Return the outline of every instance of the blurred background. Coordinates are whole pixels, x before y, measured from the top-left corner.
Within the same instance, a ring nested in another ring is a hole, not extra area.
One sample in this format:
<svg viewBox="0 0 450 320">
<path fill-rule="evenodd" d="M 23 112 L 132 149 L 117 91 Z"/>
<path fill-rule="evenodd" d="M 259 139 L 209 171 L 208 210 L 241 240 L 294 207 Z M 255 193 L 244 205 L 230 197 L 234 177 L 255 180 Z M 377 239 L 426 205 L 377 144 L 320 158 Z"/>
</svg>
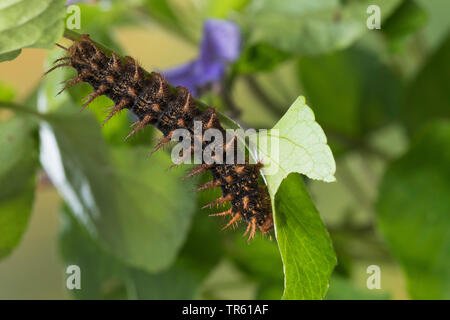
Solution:
<svg viewBox="0 0 450 320">
<path fill-rule="evenodd" d="M 327 299 L 406 299 L 415 298 L 448 299 L 450 295 L 450 263 L 448 183 L 440 181 L 449 175 L 447 168 L 426 180 L 388 181 L 386 172 L 400 179 L 402 168 L 436 167 L 433 156 L 450 146 L 450 140 L 439 140 L 438 151 L 413 149 L 426 143 L 434 122 L 449 125 L 449 75 L 450 69 L 449 2 L 445 0 L 387 1 L 381 1 L 382 30 L 368 30 L 365 26 L 367 1 L 315 1 L 313 5 L 307 1 L 261 1 L 239 0 L 215 1 L 115 1 L 97 1 L 77 4 L 81 9 L 81 30 L 73 31 L 90 34 L 92 39 L 137 59 L 145 70 L 167 71 L 169 78 L 194 86 L 198 97 L 248 127 L 271 128 L 299 95 L 303 95 L 326 133 L 337 163 L 336 182 L 330 184 L 307 180 L 308 189 L 330 233 L 339 262 L 333 274 Z M 145 298 L 174 298 L 163 292 L 167 274 L 149 279 L 141 270 L 126 279 L 141 279 L 125 283 L 119 272 L 105 271 L 87 296 L 68 291 L 65 286 L 67 266 L 77 260 L 70 250 L 77 245 L 91 247 L 88 237 L 81 237 L 77 223 L 44 170 L 40 170 L 32 213 L 20 243 L 14 251 L 0 262 L 0 299 Z M 179 298 L 235 299 L 276 298 L 282 294 L 282 271 L 274 240 L 258 239 L 248 246 L 241 238 L 241 231 L 220 233 L 221 221 L 212 220 L 193 203 L 193 226 L 187 239 L 195 239 L 197 229 L 208 228 L 213 230 L 218 253 L 214 260 L 202 267 L 202 273 L 191 278 L 196 290 L 179 288 Z M 236 58 L 226 61 L 224 73 L 208 82 L 193 84 L 189 77 L 169 75 L 181 65 L 202 57 L 206 21 L 211 18 L 232 21 L 240 30 L 239 54 Z M 10 94 L 13 101 L 38 105 L 37 88 L 49 91 L 53 97 L 62 85 L 48 89 L 56 80 L 43 80 L 42 75 L 49 66 L 49 59 L 61 56 L 61 50 L 29 49 L 23 50 L 18 58 L 0 64 L 0 83 L 3 91 Z M 108 143 L 115 146 L 118 137 L 124 137 L 120 122 L 129 120 L 126 115 L 101 130 Z M 368 290 L 366 268 L 375 264 L 381 268 L 381 290 Z M 153 133 L 148 130 L 131 143 L 150 152 L 154 142 Z M 432 181 L 436 187 L 434 196 L 423 198 L 420 192 L 408 194 L 408 186 L 417 191 Z M 176 265 L 175 275 L 186 281 L 190 263 L 188 258 Z M 90 92 L 86 85 L 68 91 L 74 104 L 79 107 L 82 93 Z M 101 111 L 109 104 L 106 98 L 91 106 L 99 120 L 105 117 Z M 441 203 L 423 215 L 413 210 L 429 202 Z M 101 261 L 91 260 L 90 268 L 106 269 Z M 413 239 L 417 234 L 417 224 L 424 234 L 418 245 Z M 339 31 L 359 21 L 365 22 L 351 31 Z M 216 194 L 210 192 L 196 200 L 201 204 Z M 148 283 L 149 292 L 144 292 L 135 283 Z M 443 155 L 442 167 L 450 167 L 449 158 Z M 200 243 L 193 242 L 194 250 L 202 251 Z M 54 77 L 62 80 L 69 70 Z M 416 156 L 414 166 L 407 161 Z M 70 41 L 62 39 L 61 43 L 69 45 Z M 427 241 L 430 233 L 437 236 Z M 411 200 L 411 206 L 401 207 Z M 420 251 L 422 256 L 413 256 Z"/>
</svg>

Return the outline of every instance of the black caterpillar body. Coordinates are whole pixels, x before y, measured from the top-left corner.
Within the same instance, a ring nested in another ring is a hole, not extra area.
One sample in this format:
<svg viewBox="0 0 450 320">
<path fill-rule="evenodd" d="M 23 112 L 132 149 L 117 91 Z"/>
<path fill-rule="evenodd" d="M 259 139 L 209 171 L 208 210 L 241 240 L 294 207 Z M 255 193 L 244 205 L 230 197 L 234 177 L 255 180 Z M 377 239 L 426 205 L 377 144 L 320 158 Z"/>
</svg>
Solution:
<svg viewBox="0 0 450 320">
<path fill-rule="evenodd" d="M 131 110 L 139 119 L 134 123 L 135 127 L 126 139 L 147 125 L 153 125 L 161 131 L 163 136 L 153 152 L 170 141 L 174 130 L 182 128 L 194 132 L 194 121 L 201 121 L 204 130 L 214 128 L 219 130 L 226 136 L 225 131 L 221 125 L 214 109 L 210 107 L 204 111 L 197 108 L 196 103 L 186 88 L 178 86 L 174 91 L 159 73 L 153 72 L 148 76 L 133 58 L 127 56 L 123 62 L 114 52 L 109 57 L 90 40 L 88 35 L 83 35 L 81 40 L 75 40 L 69 48 L 63 48 L 70 54 L 55 61 L 60 63 L 47 72 L 66 65 L 75 68 L 78 74 L 74 79 L 68 80 L 67 84 L 62 91 L 80 82 L 88 82 L 95 90 L 87 97 L 83 109 L 98 96 L 105 95 L 115 103 L 105 121 L 109 120 L 113 115 L 124 109 Z M 230 201 L 232 206 L 229 210 L 213 215 L 218 216 L 230 215 L 231 219 L 224 228 L 233 225 L 242 219 L 248 224 L 245 234 L 249 233 L 248 241 L 254 237 L 257 226 L 264 234 L 273 228 L 273 221 L 269 196 L 265 187 L 259 185 L 259 170 L 262 164 L 209 164 L 205 163 L 193 168 L 187 177 L 209 170 L 214 179 L 197 189 L 201 190 L 213 187 L 220 187 L 223 195 L 206 207 Z M 229 140 L 223 149 L 225 159 L 225 152 L 228 147 L 236 148 L 237 143 Z M 202 148 L 207 146 L 200 136 Z"/>
</svg>

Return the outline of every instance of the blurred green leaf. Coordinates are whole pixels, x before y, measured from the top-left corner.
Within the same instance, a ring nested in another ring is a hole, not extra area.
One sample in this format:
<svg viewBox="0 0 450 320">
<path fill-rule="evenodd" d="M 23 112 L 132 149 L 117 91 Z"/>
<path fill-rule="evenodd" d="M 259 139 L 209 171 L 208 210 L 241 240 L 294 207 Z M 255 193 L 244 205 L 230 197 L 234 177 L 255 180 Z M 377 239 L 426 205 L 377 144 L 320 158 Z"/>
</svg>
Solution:
<svg viewBox="0 0 450 320">
<path fill-rule="evenodd" d="M 252 241 L 250 245 L 243 241 L 241 233 L 234 237 L 234 241 L 226 243 L 226 250 L 228 255 L 235 264 L 238 267 L 254 280 L 261 282 L 270 280 L 276 282 L 283 283 L 283 268 L 276 242 L 262 237 Z M 280 295 L 278 299 L 282 296 Z"/>
<path fill-rule="evenodd" d="M 277 239 L 284 266 L 285 284 L 283 299 L 323 299 L 328 289 L 330 277 L 336 262 L 336 258 L 329 235 L 320 217 L 318 212 L 310 198 L 301 176 L 292 172 L 281 184 L 275 196 L 273 204 Z"/>
<path fill-rule="evenodd" d="M 36 137 L 36 124 L 29 119 L 19 115 L 11 114 L 7 111 L 0 109 L 0 183 L 1 187 L 0 192 L 0 258 L 7 256 L 18 244 L 27 226 L 32 209 L 37 179 L 36 175 L 38 167 L 38 145 Z M 0 102 L 0 108 L 4 104 Z"/>
<path fill-rule="evenodd" d="M 83 226 L 78 222 L 73 213 L 67 205 L 64 205 L 61 210 L 62 229 L 60 233 L 59 246 L 66 267 L 70 265 L 76 265 L 80 267 L 81 273 L 81 289 L 71 291 L 75 298 L 80 299 L 98 299 L 107 297 L 123 285 L 121 279 L 125 272 L 125 267 L 121 264 L 119 260 L 105 250 L 96 242 L 92 238 Z"/>
<path fill-rule="evenodd" d="M 144 5 L 146 13 L 152 18 L 159 23 L 169 29 L 183 35 L 186 35 L 186 30 L 183 26 L 182 22 L 179 18 L 176 10 L 177 6 L 173 7 L 172 1 L 162 0 L 143 0 Z"/>
<path fill-rule="evenodd" d="M 79 266 L 82 271 L 82 277 L 81 290 L 76 290 L 72 292 L 76 298 L 83 299 L 116 298 L 147 299 L 194 299 L 197 294 L 203 280 L 223 255 L 220 239 L 220 235 L 217 231 L 211 219 L 201 213 L 196 214 L 187 240 L 174 264 L 168 269 L 158 273 L 150 273 L 124 265 L 100 246 L 88 233 L 84 227 L 78 222 L 69 208 L 65 207 L 62 213 L 63 223 L 63 228 L 60 239 L 60 247 L 66 265 L 74 264 Z M 126 295 L 116 295 L 121 293 L 121 287 L 126 285 Z M 203 245 L 208 242 L 208 246 Z"/>
<path fill-rule="evenodd" d="M 305 55 L 320 54 L 347 47 L 369 30 L 365 23 L 369 15 L 365 12 L 370 5 L 378 5 L 381 10 L 381 18 L 386 19 L 402 0 L 380 0 L 346 1 L 343 5 L 337 0 L 318 0 L 314 1 L 302 0 L 288 0 L 282 1 L 274 0 L 262 1 L 254 0 L 250 6 L 250 10 L 241 16 L 241 23 L 245 29 L 250 30 L 250 43 L 266 42 L 284 51 Z"/>
<path fill-rule="evenodd" d="M 21 51 L 21 49 L 17 49 L 19 50 L 15 50 L 8 52 L 0 54 L 0 62 L 13 60 L 20 55 Z"/>
<path fill-rule="evenodd" d="M 424 26 L 427 21 L 427 14 L 425 10 L 414 1 L 404 1 L 397 9 L 387 20 L 384 24 L 382 30 L 387 37 L 390 43 L 391 49 L 395 51 L 401 49 L 406 39 L 420 28 Z"/>
<path fill-rule="evenodd" d="M 206 16 L 210 17 L 221 18 L 226 18 L 230 12 L 242 10 L 249 2 L 251 0 L 204 0 L 203 2 L 206 9 Z"/>
<path fill-rule="evenodd" d="M 395 74 L 373 54 L 358 47 L 328 55 L 317 57 L 302 57 L 299 61 L 299 73 L 302 85 L 305 91 L 305 95 L 309 97 L 318 121 L 328 131 L 345 136 L 356 138 L 393 120 L 397 115 L 403 92 L 403 86 Z"/>
<path fill-rule="evenodd" d="M 0 101 L 7 102 L 13 101 L 13 99 L 15 95 L 15 91 L 12 87 L 5 83 L 0 81 Z"/>
<path fill-rule="evenodd" d="M 95 40 L 105 46 L 112 49 L 119 54 L 123 54 L 122 48 L 118 45 L 114 36 L 115 27 L 116 28 L 126 25 L 131 25 L 136 24 L 138 20 L 131 14 L 130 5 L 131 4 L 120 1 L 114 1 L 113 5 L 105 6 L 107 5 L 97 5 L 78 3 L 76 5 L 80 7 L 82 20 L 80 25 L 81 29 L 76 31 L 79 33 L 85 33 L 95 35 Z"/>
<path fill-rule="evenodd" d="M 440 121 L 431 124 L 421 131 L 413 142 L 408 152 L 399 159 L 390 164 L 383 178 L 377 203 L 378 217 L 378 224 L 392 252 L 402 265 L 407 277 L 410 296 L 414 299 L 450 299 L 450 201 L 449 197 L 450 191 L 450 121 Z"/>
<path fill-rule="evenodd" d="M 239 232 L 233 237 L 233 241 L 226 241 L 225 246 L 228 256 L 237 267 L 246 274 L 249 279 L 259 284 L 257 299 L 270 299 L 279 300 L 283 292 L 283 267 L 276 241 L 265 238 L 266 237 L 256 238 L 249 244 L 243 241 L 242 236 Z"/>
<path fill-rule="evenodd" d="M 65 6 L 66 0 L 37 0 L 33 1 L 19 0 L 5 0 L 0 5 L 0 54 L 9 53 L 26 47 L 45 48 L 51 48 L 62 36 L 64 28 Z"/>
<path fill-rule="evenodd" d="M 427 23 L 424 28 L 424 34 L 427 45 L 433 50 L 441 45 L 441 42 L 446 39 L 450 31 L 450 19 L 448 19 L 448 12 L 450 12 L 450 2 L 447 0 L 413 0 L 416 2 L 426 11 L 429 18 Z"/>
<path fill-rule="evenodd" d="M 279 300 L 282 295 L 283 291 L 283 285 L 282 283 L 274 282 L 270 282 L 268 283 L 264 283 L 258 288 L 255 300 Z"/>
<path fill-rule="evenodd" d="M 128 273 L 129 280 L 128 289 L 131 299 L 160 300 L 169 300 L 194 299 L 198 286 L 198 282 L 192 272 L 182 265 L 176 264 L 169 269 L 157 274 L 152 274 L 137 270 L 129 270 Z"/>
<path fill-rule="evenodd" d="M 407 90 L 405 103 L 402 106 L 402 118 L 406 123 L 409 130 L 413 132 L 422 124 L 434 118 L 450 118 L 450 109 L 449 105 L 450 97 L 450 63 L 450 35 L 434 55 L 429 58 L 426 64 L 416 77 L 414 81 L 410 84 Z"/>
<path fill-rule="evenodd" d="M 101 135 L 99 125 L 91 115 L 70 112 L 66 114 L 47 114 L 41 130 L 41 161 L 48 174 L 80 221 L 86 226 L 93 236 L 123 261 L 130 265 L 154 272 L 168 267 L 174 260 L 185 239 L 189 227 L 194 204 L 188 183 L 180 182 L 184 170 L 176 169 L 167 172 L 167 168 L 172 163 L 169 155 L 162 152 L 157 153 L 148 159 L 149 150 L 145 148 L 117 148 L 109 151 Z M 175 194 L 177 201 L 171 199 Z"/>
<path fill-rule="evenodd" d="M 350 280 L 340 276 L 333 275 L 331 279 L 330 287 L 326 297 L 327 300 L 385 300 L 389 299 L 389 295 L 385 293 L 379 293 L 372 291 L 368 289 L 363 289 L 355 288 L 350 282 Z"/>
<path fill-rule="evenodd" d="M 234 67 L 234 71 L 241 74 L 246 74 L 253 73 L 270 71 L 274 69 L 278 64 L 286 60 L 291 55 L 265 43 L 260 43 L 258 44 L 252 45 L 245 49 L 240 56 L 239 60 L 235 63 Z"/>
<path fill-rule="evenodd" d="M 188 235 L 187 240 L 178 257 L 174 264 L 168 269 L 162 272 L 155 274 L 146 273 L 139 270 L 129 270 L 128 275 L 131 282 L 128 287 L 131 298 L 142 299 L 193 299 L 198 296 L 200 287 L 203 281 L 213 268 L 219 261 L 223 255 L 223 250 L 221 240 L 221 236 L 216 227 L 210 218 L 202 212 L 197 212 L 194 218 L 192 227 Z"/>
</svg>

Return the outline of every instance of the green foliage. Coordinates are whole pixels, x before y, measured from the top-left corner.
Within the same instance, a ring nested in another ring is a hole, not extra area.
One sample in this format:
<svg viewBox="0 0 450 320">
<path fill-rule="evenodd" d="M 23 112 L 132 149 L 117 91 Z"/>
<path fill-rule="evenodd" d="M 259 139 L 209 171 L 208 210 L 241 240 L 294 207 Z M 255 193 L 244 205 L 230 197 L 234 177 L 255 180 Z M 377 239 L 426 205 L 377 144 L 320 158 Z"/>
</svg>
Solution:
<svg viewBox="0 0 450 320">
<path fill-rule="evenodd" d="M 147 26 L 150 20 L 194 43 L 199 43 L 204 19 L 221 18 L 237 21 L 242 31 L 242 51 L 238 60 L 229 67 L 225 76 L 209 88 L 203 88 L 201 98 L 237 120 L 220 115 L 224 127 L 237 129 L 240 111 L 250 113 L 248 126 L 263 123 L 272 128 L 267 136 L 259 135 L 259 150 L 250 150 L 253 157 L 262 159 L 264 178 L 270 192 L 275 225 L 275 236 L 259 237 L 249 244 L 240 236 L 245 231 L 219 233 L 222 220 L 205 217 L 214 211 L 198 209 L 218 197 L 219 190 L 205 191 L 195 195 L 193 182 L 181 182 L 186 167 L 166 170 L 172 163 L 167 152 L 161 150 L 148 158 L 156 130 L 147 127 L 124 144 L 122 139 L 129 133 L 133 115 L 123 112 L 100 128 L 111 101 L 104 97 L 97 98 L 82 115 L 78 112 L 80 100 L 93 90 L 87 84 L 80 84 L 56 96 L 63 85 L 59 82 L 73 77 L 74 70 L 58 69 L 47 76 L 24 104 L 11 102 L 16 97 L 8 85 L 0 84 L 0 258 L 7 256 L 18 244 L 27 226 L 34 199 L 39 161 L 64 200 L 61 215 L 60 252 L 65 265 L 74 264 L 82 268 L 82 290 L 71 291 L 77 299 L 187 299 L 220 297 L 208 285 L 212 271 L 219 272 L 219 287 L 228 285 L 224 270 L 241 284 L 249 284 L 252 297 L 259 299 L 395 299 L 396 294 L 377 293 L 363 289 L 364 283 L 355 285 L 357 267 L 370 262 L 380 264 L 383 279 L 394 259 L 402 265 L 411 299 L 446 299 L 450 298 L 449 181 L 450 146 L 449 79 L 450 44 L 447 0 L 315 0 L 267 0 L 183 1 L 141 0 L 126 2 L 116 0 L 105 3 L 78 4 L 82 11 L 81 33 L 89 33 L 95 41 L 120 53 L 127 52 L 114 38 L 115 31 L 122 26 Z M 0 62 L 13 60 L 27 47 L 50 48 L 62 38 L 66 0 L 5 0 L 0 5 Z M 367 31 L 368 5 L 380 5 L 383 29 Z M 49 52 L 46 69 L 65 52 L 58 49 Z M 334 181 L 336 165 L 328 143 L 338 157 L 338 182 L 330 185 L 321 183 Z M 279 132 L 278 159 L 270 155 L 275 146 L 270 139 Z M 392 127 L 397 132 L 409 131 L 401 143 L 389 132 Z M 307 98 L 314 112 L 306 104 L 302 95 L 287 107 L 300 93 Z M 405 147 L 410 149 L 398 159 L 393 160 Z M 149 55 L 157 43 L 148 43 Z M 201 182 L 210 181 L 205 175 Z"/>
<path fill-rule="evenodd" d="M 447 37 L 450 29 L 450 21 L 447 17 L 450 9 L 450 2 L 446 0 L 413 0 L 425 10 L 428 17 L 428 21 L 424 29 L 424 36 L 426 41 L 426 45 L 432 50 L 439 46 L 443 40 Z"/>
<path fill-rule="evenodd" d="M 426 11 L 414 1 L 404 1 L 400 7 L 389 18 L 385 23 L 382 30 L 386 35 L 390 43 L 392 50 L 399 50 L 403 45 L 407 38 L 416 32 L 420 28 L 424 26 L 428 17 Z"/>
<path fill-rule="evenodd" d="M 89 233 L 77 219 L 74 214 L 66 204 L 61 209 L 61 228 L 59 244 L 61 255 L 66 265 L 78 265 L 82 271 L 81 284 L 82 290 L 75 290 L 72 292 L 77 299 L 92 299 L 107 298 L 115 291 L 123 286 L 122 279 L 125 273 L 124 268 L 120 261 L 107 251 L 101 247 L 99 243 L 92 238 Z"/>
<path fill-rule="evenodd" d="M 315 121 L 314 113 L 305 103 L 304 97 L 298 97 L 283 117 L 278 122 L 267 134 L 259 136 L 259 150 L 265 167 L 263 170 L 266 174 L 266 178 L 271 195 L 275 195 L 282 181 L 292 172 L 298 172 L 307 176 L 312 179 L 322 180 L 328 182 L 334 181 L 335 163 L 330 149 L 327 144 L 327 139 L 320 126 Z M 274 143 L 272 143 L 272 138 L 280 138 Z M 274 155 L 279 156 L 279 159 L 274 159 Z M 278 143 L 278 150 L 275 148 Z"/>
<path fill-rule="evenodd" d="M 251 0 L 212 0 L 210 1 L 204 1 L 206 9 L 205 15 L 209 17 L 225 18 L 229 15 L 230 11 L 238 11 L 244 8 Z"/>
<path fill-rule="evenodd" d="M 413 299 L 450 299 L 450 239 L 449 235 L 450 225 L 450 203 L 447 198 L 450 193 L 450 121 L 441 121 L 430 124 L 419 133 L 404 156 L 390 164 L 384 176 L 380 189 L 380 193 L 377 206 L 379 214 L 378 219 L 379 226 L 391 250 L 404 269 L 408 279 L 409 293 Z"/>
<path fill-rule="evenodd" d="M 289 173 L 296 172 L 304 174 L 310 178 L 328 181 L 334 181 L 335 162 L 326 141 L 325 135 L 319 125 L 315 122 L 314 115 L 310 108 L 306 105 L 304 97 L 298 97 L 286 113 L 267 135 L 259 135 L 259 149 L 265 165 L 264 172 L 271 196 L 273 206 L 277 240 L 284 266 L 285 274 L 285 284 L 284 299 L 319 299 L 323 298 L 327 290 L 329 278 L 336 263 L 335 255 L 331 245 L 331 241 L 318 213 L 311 200 L 300 176 Z M 279 145 L 277 151 L 271 140 L 272 137 L 280 137 L 277 141 Z M 272 154 L 283 155 L 278 159 L 273 159 Z"/>
<path fill-rule="evenodd" d="M 19 50 L 15 50 L 8 52 L 0 54 L 0 62 L 13 60 L 19 56 L 21 52 L 20 48 Z"/>
<path fill-rule="evenodd" d="M 38 145 L 36 137 L 36 125 L 31 120 L 12 114 L 13 115 L 6 114 L 6 119 L 0 119 L 0 183 L 1 187 L 0 192 L 0 231 L 0 259 L 8 255 L 19 242 L 28 224 L 34 198 L 36 186 L 36 174 L 38 166 Z M 5 107 L 0 101 L 0 108 Z M 0 109 L 0 112 L 5 111 Z"/>
<path fill-rule="evenodd" d="M 62 35 L 64 27 L 65 5 L 66 0 L 37 0 L 33 1 L 19 0 L 4 0 L 0 5 L 0 54 L 1 56 L 0 61 L 6 60 L 5 55 L 13 56 L 12 50 L 18 55 L 17 50 L 27 47 L 44 48 L 49 48 L 53 47 L 54 43 L 60 39 Z"/>
<path fill-rule="evenodd" d="M 151 271 L 156 271 L 168 267 L 174 259 L 184 240 L 190 224 L 190 216 L 193 212 L 194 202 L 189 191 L 189 184 L 180 181 L 184 171 L 175 169 L 168 173 L 164 170 L 171 164 L 170 156 L 163 153 L 156 154 L 147 162 L 148 150 L 143 148 L 128 149 L 123 147 L 109 151 L 100 133 L 98 124 L 90 115 L 81 115 L 77 113 L 69 115 L 50 114 L 46 116 L 48 126 L 44 126 L 41 133 L 42 151 L 42 165 L 80 220 L 98 240 L 121 259 L 132 265 Z M 171 193 L 177 196 L 177 202 L 171 200 Z M 164 238 L 164 242 L 151 240 Z"/>
<path fill-rule="evenodd" d="M 447 71 L 450 70 L 450 35 L 439 49 L 428 60 L 426 64 L 407 89 L 406 100 L 402 107 L 402 118 L 406 123 L 409 130 L 413 131 L 421 125 L 430 120 L 436 118 L 450 118 L 450 109 L 449 105 L 450 97 L 450 73 Z"/>
<path fill-rule="evenodd" d="M 356 288 L 349 282 L 349 280 L 341 276 L 336 275 L 332 277 L 331 282 L 330 289 L 327 294 L 326 299 L 329 300 L 388 300 L 388 295 L 370 291 L 366 288 L 365 290 Z"/>
<path fill-rule="evenodd" d="M 241 74 L 248 74 L 269 71 L 273 70 L 280 63 L 286 60 L 291 55 L 264 43 L 260 43 L 251 46 L 245 49 L 242 53 L 239 60 L 237 62 L 234 67 L 234 71 Z"/>
<path fill-rule="evenodd" d="M 89 234 L 86 229 L 79 223 L 71 210 L 67 206 L 62 209 L 63 227 L 60 242 L 60 246 L 63 258 L 67 265 L 74 264 L 79 266 L 83 270 L 83 274 L 81 286 L 82 290 L 74 292 L 76 298 L 83 299 L 114 298 L 122 299 L 128 297 L 134 299 L 192 299 L 197 297 L 202 282 L 210 271 L 218 262 L 223 253 L 221 248 L 220 237 L 215 229 L 215 225 L 199 214 L 194 217 L 193 224 L 188 237 L 177 259 L 169 269 L 156 273 L 152 273 L 132 267 L 120 261 L 103 248 Z M 209 243 L 208 248 L 203 244 Z"/>
<path fill-rule="evenodd" d="M 330 276 L 337 261 L 328 232 L 321 220 L 318 212 L 311 200 L 302 179 L 299 174 L 292 173 L 282 182 L 275 196 L 273 205 L 277 239 L 284 266 L 285 278 L 285 285 L 283 299 L 323 299 L 328 289 Z"/>
<path fill-rule="evenodd" d="M 348 1 L 343 5 L 337 0 L 318 0 L 313 2 L 306 0 L 288 0 L 284 1 L 270 0 L 265 2 L 254 1 L 254 4 L 242 18 L 241 24 L 250 31 L 250 43 L 266 42 L 284 51 L 307 55 L 320 54 L 347 47 L 360 37 L 368 30 L 366 26 L 367 15 L 366 10 L 369 5 L 380 5 L 383 19 L 387 18 L 394 9 L 400 4 L 402 0 L 392 0 Z"/>
<path fill-rule="evenodd" d="M 317 57 L 302 57 L 299 61 L 299 75 L 306 94 L 310 100 L 318 120 L 326 130 L 339 135 L 356 138 L 395 119 L 401 102 L 402 84 L 398 78 L 376 55 L 361 48 L 353 48 L 335 53 Z"/>
</svg>

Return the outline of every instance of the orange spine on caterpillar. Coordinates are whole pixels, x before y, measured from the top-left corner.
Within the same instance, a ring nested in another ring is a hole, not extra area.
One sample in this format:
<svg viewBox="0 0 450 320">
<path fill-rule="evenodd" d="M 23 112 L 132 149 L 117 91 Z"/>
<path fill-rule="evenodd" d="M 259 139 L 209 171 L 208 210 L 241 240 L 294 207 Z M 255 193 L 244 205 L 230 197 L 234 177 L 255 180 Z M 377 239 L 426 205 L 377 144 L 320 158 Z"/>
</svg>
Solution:
<svg viewBox="0 0 450 320">
<path fill-rule="evenodd" d="M 225 131 L 221 125 L 214 109 L 210 107 L 203 111 L 196 107 L 196 103 L 186 88 L 181 87 L 171 90 L 169 85 L 159 73 L 153 72 L 148 76 L 133 58 L 127 56 L 123 62 L 114 52 L 109 57 L 91 41 L 88 35 L 82 35 L 81 40 L 75 40 L 69 48 L 60 47 L 67 51 L 69 55 L 56 60 L 59 64 L 50 69 L 46 74 L 60 67 L 69 66 L 77 70 L 77 76 L 69 80 L 61 92 L 81 82 L 88 82 L 95 91 L 86 97 L 82 109 L 86 108 L 95 98 L 105 95 L 114 102 L 104 123 L 121 110 L 127 109 L 134 113 L 138 119 L 134 124 L 134 128 L 125 140 L 147 125 L 152 125 L 159 129 L 163 135 L 153 152 L 170 142 L 172 135 L 176 129 L 184 129 L 194 132 L 194 121 L 200 121 L 204 130 L 211 129 L 217 129 L 226 135 Z M 207 171 L 211 172 L 213 180 L 199 187 L 198 191 L 220 186 L 222 192 L 222 196 L 204 208 L 227 202 L 231 203 L 230 209 L 220 213 L 213 214 L 210 216 L 231 216 L 223 230 L 243 219 L 248 224 L 244 236 L 249 234 L 248 240 L 254 238 L 257 227 L 263 234 L 273 229 L 273 222 L 270 199 L 264 186 L 259 185 L 259 172 L 261 164 L 249 164 L 247 160 L 244 164 L 231 164 L 205 163 L 193 168 L 187 177 Z M 229 148 L 233 148 L 236 153 L 237 144 L 230 140 L 223 148 L 224 154 Z M 207 147 L 203 137 L 193 137 L 200 140 L 202 149 Z M 191 150 L 195 145 L 194 141 Z"/>
</svg>

